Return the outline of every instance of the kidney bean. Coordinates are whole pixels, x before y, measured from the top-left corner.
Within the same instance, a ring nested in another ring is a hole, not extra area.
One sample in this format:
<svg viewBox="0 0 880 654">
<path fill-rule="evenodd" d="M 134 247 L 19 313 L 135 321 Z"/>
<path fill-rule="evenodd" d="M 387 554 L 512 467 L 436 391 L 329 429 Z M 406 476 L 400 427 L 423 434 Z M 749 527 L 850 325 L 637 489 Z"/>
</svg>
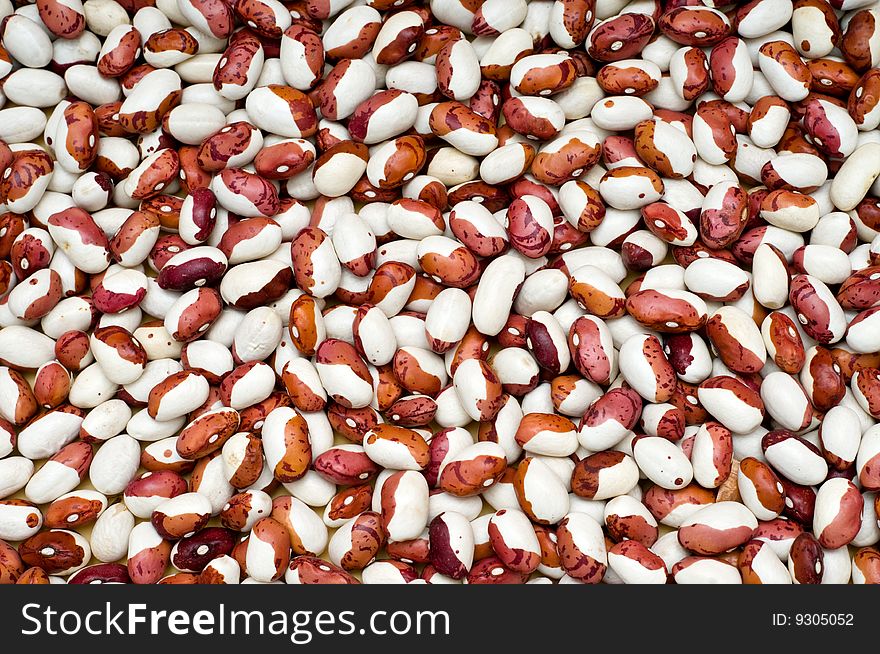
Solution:
<svg viewBox="0 0 880 654">
<path fill-rule="evenodd" d="M 44 524 L 50 528 L 76 527 L 94 522 L 107 507 L 108 502 L 105 496 L 95 491 L 87 491 L 76 491 L 61 496 L 50 504 L 45 517 Z"/>
<path fill-rule="evenodd" d="M 535 522 L 546 525 L 555 524 L 559 522 L 569 509 L 570 502 L 565 490 L 565 486 L 552 469 L 540 459 L 534 458 L 526 458 L 519 464 L 514 480 L 514 487 L 517 499 L 522 510 Z"/>
<path fill-rule="evenodd" d="M 788 560 L 788 568 L 794 583 L 803 584 L 820 584 L 824 569 L 824 553 L 817 540 L 810 533 L 803 533 L 794 540 Z"/>
<path fill-rule="evenodd" d="M 585 583 L 598 583 L 603 577 L 607 569 L 607 553 L 601 529 L 598 523 L 586 514 L 574 512 L 567 515 L 560 524 L 556 532 L 560 562 L 567 574 Z"/>
<path fill-rule="evenodd" d="M 615 541 L 634 540 L 648 547 L 654 544 L 658 535 L 658 528 L 657 523 L 653 516 L 642 503 L 627 495 L 623 495 L 612 499 L 605 505 L 604 514 L 604 521 L 610 537 Z"/>
<path fill-rule="evenodd" d="M 236 559 L 229 555 L 224 555 L 216 558 L 209 562 L 205 568 L 199 573 L 196 583 L 205 584 L 236 584 L 240 582 L 241 574 L 241 565 Z"/>
<path fill-rule="evenodd" d="M 814 534 L 821 545 L 829 549 L 835 549 L 849 543 L 857 534 L 861 525 L 859 517 L 863 510 L 863 498 L 856 486 L 846 479 L 838 477 L 827 481 L 820 486 L 816 496 L 816 508 L 813 521 Z"/>
<path fill-rule="evenodd" d="M 212 527 L 208 527 L 191 536 L 185 537 L 175 543 L 170 556 L 170 561 L 175 568 L 184 572 L 201 572 L 208 563 L 219 556 L 228 555 L 232 550 L 234 543 L 233 533 L 226 529 Z"/>
<path fill-rule="evenodd" d="M 701 509 L 684 521 L 678 533 L 679 540 L 684 547 L 698 554 L 709 555 L 719 554 L 747 542 L 757 526 L 757 520 L 743 505 L 735 502 L 718 502 Z"/>
<path fill-rule="evenodd" d="M 90 549 L 87 541 L 78 532 L 59 529 L 53 529 L 38 533 L 21 543 L 19 550 L 20 560 L 30 566 L 40 567 L 48 574 L 54 574 L 62 576 L 71 575 L 87 565 L 91 555 Z"/>
<path fill-rule="evenodd" d="M 719 376 L 709 378 L 700 384 L 697 393 L 699 403 L 705 407 L 706 411 L 734 433 L 748 433 L 758 426 L 763 420 L 765 413 L 764 403 L 759 393 L 739 379 L 731 376 Z"/>
<path fill-rule="evenodd" d="M 877 297 L 877 97 L 874 10 L 855 2 L 756 0 L 727 10 L 685 2 L 614 8 L 581 1 L 402 4 L 370 3 L 185 0 L 174 8 L 126 3 L 109 14 L 43 0 L 6 18 L 0 67 L 10 102 L 0 135 L 0 357 L 0 494 L 4 516 L 0 537 L 26 542 L 93 524 L 89 555 L 65 571 L 75 582 L 194 583 L 357 583 L 348 570 L 363 570 L 364 582 L 497 583 L 596 582 L 756 583 L 873 580 L 873 492 L 880 488 L 875 320 Z M 55 563 L 0 550 L 2 581 L 49 582 Z M 223 543 L 183 564 L 183 544 L 216 537 Z M 496 513 L 478 517 L 482 494 Z M 203 526 L 215 514 L 230 532 Z M 658 539 L 657 522 L 679 530 Z M 182 571 L 164 578 L 168 558 Z"/>
<path fill-rule="evenodd" d="M 828 467 L 818 448 L 804 439 L 784 430 L 774 430 L 766 434 L 762 439 L 762 448 L 769 463 L 781 474 L 794 483 L 805 485 L 812 485 L 820 483 L 827 474 Z M 787 452 L 789 456 L 782 456 L 780 452 Z"/>
<path fill-rule="evenodd" d="M 204 496 L 197 493 L 184 493 L 160 503 L 153 511 L 151 521 L 155 529 L 161 536 L 170 540 L 175 540 L 181 537 L 190 535 L 199 530 L 206 524 L 211 514 L 210 504 Z"/>
<path fill-rule="evenodd" d="M 756 540 L 752 540 L 745 545 L 739 559 L 738 565 L 744 584 L 791 584 L 791 577 L 786 567 L 775 554 L 770 546 L 764 542 Z"/>
</svg>

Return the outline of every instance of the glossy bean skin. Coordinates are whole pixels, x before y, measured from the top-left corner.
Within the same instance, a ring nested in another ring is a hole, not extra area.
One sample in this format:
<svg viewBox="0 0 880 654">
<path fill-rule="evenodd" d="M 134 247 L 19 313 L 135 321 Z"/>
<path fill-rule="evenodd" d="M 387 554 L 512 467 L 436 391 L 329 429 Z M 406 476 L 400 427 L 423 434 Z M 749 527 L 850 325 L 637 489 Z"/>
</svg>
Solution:
<svg viewBox="0 0 880 654">
<path fill-rule="evenodd" d="M 876 492 L 880 489 L 880 341 L 874 334 L 880 291 L 880 162 L 876 11 L 861 0 L 756 0 L 730 8 L 696 3 L 522 2 L 193 0 L 113 3 L 41 0 L 5 17 L 0 62 L 5 104 L 0 121 L 0 582 L 91 583 L 695 583 L 809 583 L 877 580 Z"/>
</svg>

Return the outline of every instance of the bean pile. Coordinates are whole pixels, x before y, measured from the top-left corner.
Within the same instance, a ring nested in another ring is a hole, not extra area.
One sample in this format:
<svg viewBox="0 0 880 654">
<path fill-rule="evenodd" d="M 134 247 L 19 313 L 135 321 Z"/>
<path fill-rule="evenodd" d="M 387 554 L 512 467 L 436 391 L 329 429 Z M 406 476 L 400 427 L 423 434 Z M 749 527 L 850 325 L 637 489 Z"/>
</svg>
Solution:
<svg viewBox="0 0 880 654">
<path fill-rule="evenodd" d="M 880 583 L 880 5 L 874 0 L 759 0 L 716 7 L 711 0 L 44 0 L 29 4 L 0 0 L 0 203 L 0 583 Z"/>
</svg>

